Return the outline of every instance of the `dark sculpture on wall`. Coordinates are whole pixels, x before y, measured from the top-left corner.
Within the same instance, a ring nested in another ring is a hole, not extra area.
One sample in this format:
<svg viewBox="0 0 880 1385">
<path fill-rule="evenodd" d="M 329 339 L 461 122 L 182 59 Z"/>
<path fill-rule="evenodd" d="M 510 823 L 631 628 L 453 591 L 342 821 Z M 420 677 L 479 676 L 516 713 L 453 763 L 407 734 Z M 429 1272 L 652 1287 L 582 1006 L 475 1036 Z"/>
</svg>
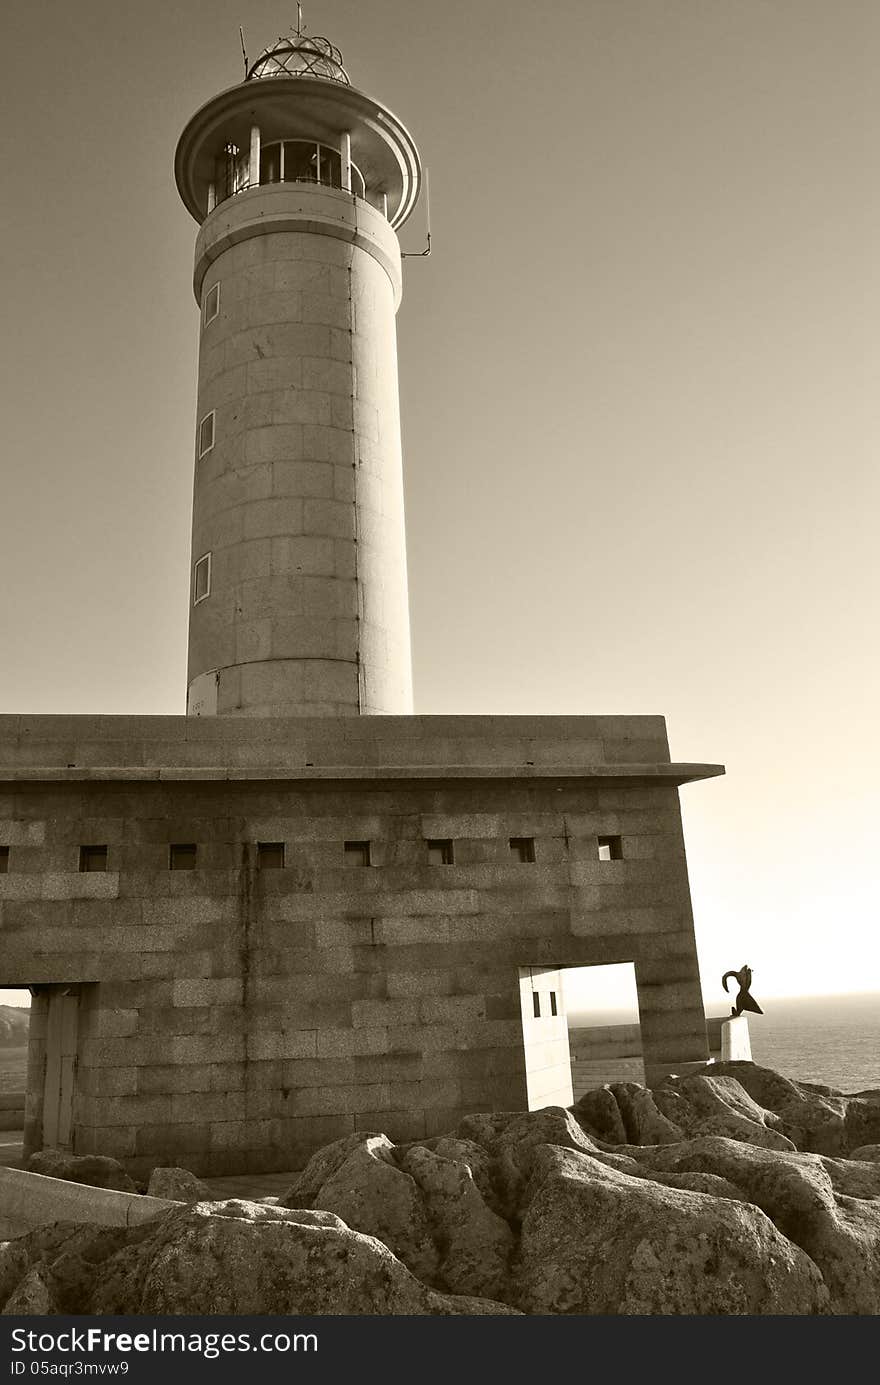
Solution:
<svg viewBox="0 0 880 1385">
<path fill-rule="evenodd" d="M 727 971 L 722 978 L 723 989 L 727 991 L 727 982 L 729 977 L 733 977 L 737 981 L 739 988 L 735 1006 L 731 1008 L 731 1017 L 738 1017 L 743 1011 L 747 1011 L 758 1014 L 763 1014 L 763 1011 L 751 995 L 749 989 L 751 985 L 753 972 L 748 965 L 744 965 L 739 971 Z"/>
</svg>

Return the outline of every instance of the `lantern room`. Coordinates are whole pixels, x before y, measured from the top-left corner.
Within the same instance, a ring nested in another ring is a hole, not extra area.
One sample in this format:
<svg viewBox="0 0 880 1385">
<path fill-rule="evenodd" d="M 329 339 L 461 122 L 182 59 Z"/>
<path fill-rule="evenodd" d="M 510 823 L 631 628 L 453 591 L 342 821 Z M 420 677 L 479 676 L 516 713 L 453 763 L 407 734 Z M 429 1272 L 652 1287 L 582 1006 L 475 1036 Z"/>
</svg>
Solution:
<svg viewBox="0 0 880 1385">
<path fill-rule="evenodd" d="M 295 32 L 265 49 L 249 68 L 244 81 L 213 98 L 190 120 L 178 144 L 174 172 L 182 200 L 200 224 L 229 199 L 272 184 L 296 184 L 302 188 L 334 189 L 372 205 L 397 230 L 414 208 L 421 180 L 417 148 L 407 130 L 391 112 L 351 85 L 339 51 L 324 38 Z"/>
</svg>

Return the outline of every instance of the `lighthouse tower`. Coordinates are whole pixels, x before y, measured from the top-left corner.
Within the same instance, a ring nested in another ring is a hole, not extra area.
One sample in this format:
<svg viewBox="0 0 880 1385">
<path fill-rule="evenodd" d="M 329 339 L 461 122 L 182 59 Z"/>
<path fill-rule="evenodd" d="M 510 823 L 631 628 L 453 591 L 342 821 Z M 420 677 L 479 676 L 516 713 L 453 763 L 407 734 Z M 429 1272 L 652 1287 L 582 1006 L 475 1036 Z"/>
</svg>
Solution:
<svg viewBox="0 0 880 1385">
<path fill-rule="evenodd" d="M 390 111 L 351 85 L 338 50 L 328 40 L 296 31 L 266 49 L 248 69 L 244 81 L 212 98 L 188 123 L 176 148 L 175 175 L 182 201 L 200 226 L 195 247 L 194 290 L 201 317 L 195 450 L 187 714 L 257 716 L 403 714 L 412 712 L 411 673 L 395 320 L 401 297 L 401 256 L 396 232 L 414 209 L 420 186 L 419 154 L 407 130 Z"/>
</svg>

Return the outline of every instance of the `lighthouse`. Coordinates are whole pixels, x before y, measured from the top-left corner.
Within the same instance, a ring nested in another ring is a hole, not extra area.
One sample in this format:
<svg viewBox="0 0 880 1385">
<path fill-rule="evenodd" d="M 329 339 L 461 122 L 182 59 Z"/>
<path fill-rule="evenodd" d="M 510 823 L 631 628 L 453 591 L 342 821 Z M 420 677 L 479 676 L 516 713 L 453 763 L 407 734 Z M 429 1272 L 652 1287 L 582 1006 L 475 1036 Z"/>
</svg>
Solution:
<svg viewBox="0 0 880 1385">
<path fill-rule="evenodd" d="M 177 145 L 174 174 L 183 203 L 199 225 L 195 248 L 193 287 L 200 314 L 198 397 L 195 435 L 187 706 L 189 716 L 338 716 L 413 712 L 395 316 L 403 292 L 398 232 L 417 204 L 421 177 L 417 147 L 396 115 L 351 84 L 340 53 L 328 40 L 298 30 L 263 50 L 240 83 L 214 97 L 190 119 Z"/>
</svg>

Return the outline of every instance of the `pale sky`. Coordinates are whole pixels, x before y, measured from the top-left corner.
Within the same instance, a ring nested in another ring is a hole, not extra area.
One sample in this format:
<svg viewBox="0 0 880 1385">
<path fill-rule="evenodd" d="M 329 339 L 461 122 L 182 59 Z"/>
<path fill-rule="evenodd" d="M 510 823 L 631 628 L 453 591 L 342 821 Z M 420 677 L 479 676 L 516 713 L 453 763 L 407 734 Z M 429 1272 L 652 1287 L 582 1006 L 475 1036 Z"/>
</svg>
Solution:
<svg viewBox="0 0 880 1385">
<path fill-rule="evenodd" d="M 306 27 L 340 46 L 354 84 L 383 100 L 410 128 L 430 169 L 433 255 L 408 261 L 398 324 L 416 710 L 422 713 L 664 713 L 674 758 L 726 763 L 727 777 L 681 791 L 706 1007 L 722 1009 L 721 972 L 750 963 L 756 996 L 880 989 L 878 906 L 877 576 L 880 167 L 880 6 L 873 0 L 453 0 L 318 0 L 305 6 Z M 151 0 L 150 5 L 44 0 L 4 11 L 3 197 L 0 550 L 0 712 L 183 713 L 198 321 L 190 284 L 195 225 L 179 202 L 171 176 L 174 146 L 185 121 L 209 96 L 241 79 L 240 21 L 251 57 L 295 22 L 296 7 L 260 0 Z M 401 233 L 405 250 L 424 247 L 422 208 Z"/>
</svg>

